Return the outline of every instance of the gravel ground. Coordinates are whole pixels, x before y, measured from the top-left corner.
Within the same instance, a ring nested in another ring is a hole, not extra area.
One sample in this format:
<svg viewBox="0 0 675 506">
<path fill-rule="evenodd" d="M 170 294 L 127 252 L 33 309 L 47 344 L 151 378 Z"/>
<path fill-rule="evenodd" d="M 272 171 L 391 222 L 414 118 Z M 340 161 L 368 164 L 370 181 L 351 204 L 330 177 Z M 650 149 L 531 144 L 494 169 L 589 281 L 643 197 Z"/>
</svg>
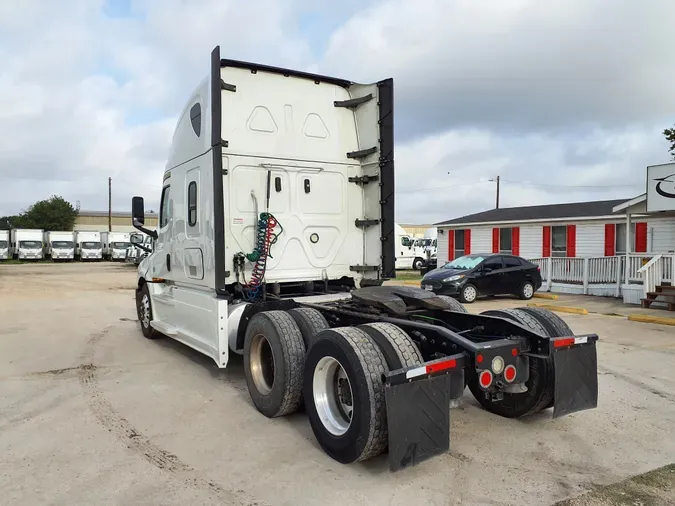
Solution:
<svg viewBox="0 0 675 506">
<path fill-rule="evenodd" d="M 218 370 L 211 360 L 169 339 L 150 341 L 141 337 L 134 306 L 135 269 L 123 265 L 99 264 L 0 265 L 0 484 L 3 504 L 158 504 L 357 505 L 361 504 L 494 505 L 549 504 L 579 496 L 568 504 L 633 504 L 672 504 L 673 473 L 664 471 L 632 484 L 631 477 L 675 462 L 675 333 L 671 328 L 597 315 L 562 315 L 576 333 L 599 333 L 600 407 L 552 421 L 546 412 L 521 420 L 501 419 L 482 410 L 468 393 L 461 407 L 451 412 L 451 452 L 399 473 L 389 473 L 385 456 L 361 464 L 341 465 L 328 458 L 319 448 L 303 413 L 270 421 L 255 411 L 247 394 L 240 357 L 233 357 L 227 370 Z M 482 303 L 491 307 L 510 306 L 500 299 Z M 636 486 L 642 496 L 631 495 Z"/>
</svg>

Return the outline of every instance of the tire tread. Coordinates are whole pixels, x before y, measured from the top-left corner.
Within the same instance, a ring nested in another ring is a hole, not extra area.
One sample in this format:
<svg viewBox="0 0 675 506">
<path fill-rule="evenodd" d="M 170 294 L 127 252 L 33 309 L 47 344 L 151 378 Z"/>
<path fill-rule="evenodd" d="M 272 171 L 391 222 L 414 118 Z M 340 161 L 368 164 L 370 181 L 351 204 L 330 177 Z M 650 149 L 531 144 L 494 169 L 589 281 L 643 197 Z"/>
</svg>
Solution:
<svg viewBox="0 0 675 506">
<path fill-rule="evenodd" d="M 285 416 L 296 412 L 301 402 L 304 370 L 305 350 L 305 343 L 299 328 L 291 316 L 286 311 L 276 310 L 259 313 L 270 321 L 277 332 L 281 344 L 285 373 L 284 396 L 280 407 L 273 417 Z"/>
<path fill-rule="evenodd" d="M 391 323 L 379 322 L 366 324 L 357 327 L 368 333 L 367 328 L 376 330 L 388 340 L 392 345 L 403 367 L 408 367 L 418 365 L 424 362 L 420 353 L 414 341 L 399 327 Z"/>
<path fill-rule="evenodd" d="M 389 371 L 384 357 L 375 343 L 365 332 L 357 328 L 349 327 L 333 328 L 350 346 L 358 358 L 365 374 L 369 397 L 371 399 L 370 428 L 366 444 L 356 461 L 363 461 L 376 456 L 383 452 L 387 445 L 388 435 L 384 387 L 381 377 Z"/>
<path fill-rule="evenodd" d="M 437 295 L 438 298 L 440 298 L 449 303 L 452 307 L 450 310 L 464 313 L 468 313 L 466 307 L 460 302 L 456 299 L 452 297 L 444 295 Z"/>
</svg>

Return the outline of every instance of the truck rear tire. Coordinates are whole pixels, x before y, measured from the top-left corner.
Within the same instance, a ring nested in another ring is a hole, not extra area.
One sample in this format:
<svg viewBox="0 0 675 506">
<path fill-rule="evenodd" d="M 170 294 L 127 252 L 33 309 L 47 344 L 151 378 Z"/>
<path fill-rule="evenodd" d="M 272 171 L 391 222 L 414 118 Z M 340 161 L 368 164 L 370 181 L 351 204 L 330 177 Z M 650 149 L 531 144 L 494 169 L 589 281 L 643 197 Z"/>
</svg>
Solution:
<svg viewBox="0 0 675 506">
<path fill-rule="evenodd" d="M 244 347 L 244 368 L 247 386 L 252 400 L 258 411 L 270 418 L 288 415 L 297 411 L 301 401 L 305 355 L 305 344 L 299 328 L 291 316 L 283 311 L 267 311 L 255 314 L 251 319 L 246 329 Z"/>
<path fill-rule="evenodd" d="M 295 308 L 287 311 L 299 328 L 304 340 L 306 349 L 309 350 L 317 334 L 324 330 L 330 328 L 324 316 L 318 311 L 312 308 Z"/>
<path fill-rule="evenodd" d="M 383 377 L 388 371 L 385 358 L 373 340 L 361 328 L 343 327 L 323 331 L 318 335 L 306 358 L 304 384 L 304 396 L 306 409 L 313 432 L 320 445 L 329 456 L 341 463 L 361 461 L 377 456 L 386 448 L 388 435 Z"/>
<path fill-rule="evenodd" d="M 367 333 L 377 345 L 384 356 L 388 367 L 391 370 L 419 365 L 424 362 L 415 342 L 399 327 L 390 323 L 379 322 L 361 325 L 357 328 Z"/>
<path fill-rule="evenodd" d="M 528 390 L 524 393 L 510 394 L 505 392 L 501 401 L 493 401 L 485 397 L 484 391 L 479 387 L 476 375 L 472 374 L 468 382 L 469 389 L 482 407 L 488 411 L 507 418 L 516 418 L 535 413 L 547 408 L 553 400 L 554 390 L 554 375 L 553 362 L 551 358 L 544 359 L 529 357 L 530 370 L 528 379 L 525 383 Z M 546 329 L 535 317 L 520 309 L 503 309 L 501 310 L 489 310 L 480 314 L 508 319 L 542 335 L 547 335 Z"/>
<path fill-rule="evenodd" d="M 143 335 L 148 339 L 156 339 L 162 337 L 162 334 L 153 328 L 152 328 L 150 324 L 153 318 L 153 314 L 149 290 L 146 283 L 142 285 L 141 289 L 136 292 L 136 299 L 137 313 Z"/>
<path fill-rule="evenodd" d="M 464 305 L 456 299 L 452 297 L 443 295 L 437 295 L 437 297 L 442 299 L 447 302 L 451 306 L 450 310 L 457 312 L 468 313 L 468 312 Z"/>
<path fill-rule="evenodd" d="M 572 330 L 566 322 L 559 316 L 550 310 L 534 307 L 523 307 L 518 309 L 532 315 L 546 329 L 548 337 L 558 337 L 573 336 L 574 334 Z"/>
<path fill-rule="evenodd" d="M 562 337 L 574 335 L 573 331 L 561 317 L 549 310 L 535 307 L 522 307 L 524 308 L 519 308 L 535 317 L 546 329 L 548 337 Z M 554 398 L 551 398 L 550 402 L 547 404 L 546 408 L 552 407 L 554 403 Z"/>
</svg>

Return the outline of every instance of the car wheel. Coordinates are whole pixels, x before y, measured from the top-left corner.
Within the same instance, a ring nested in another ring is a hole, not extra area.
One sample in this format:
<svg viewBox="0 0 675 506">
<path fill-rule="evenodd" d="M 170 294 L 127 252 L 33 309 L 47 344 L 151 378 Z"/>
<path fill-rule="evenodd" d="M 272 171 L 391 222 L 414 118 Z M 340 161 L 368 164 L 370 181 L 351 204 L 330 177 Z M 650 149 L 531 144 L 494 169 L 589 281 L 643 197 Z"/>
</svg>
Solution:
<svg viewBox="0 0 675 506">
<path fill-rule="evenodd" d="M 474 284 L 466 284 L 462 289 L 460 293 L 460 298 L 461 302 L 466 303 L 473 303 L 477 299 L 478 295 L 478 291 Z"/>
<path fill-rule="evenodd" d="M 525 300 L 529 300 L 533 297 L 535 290 L 534 286 L 532 282 L 527 281 L 522 285 L 521 290 L 519 295 L 521 299 Z"/>
</svg>

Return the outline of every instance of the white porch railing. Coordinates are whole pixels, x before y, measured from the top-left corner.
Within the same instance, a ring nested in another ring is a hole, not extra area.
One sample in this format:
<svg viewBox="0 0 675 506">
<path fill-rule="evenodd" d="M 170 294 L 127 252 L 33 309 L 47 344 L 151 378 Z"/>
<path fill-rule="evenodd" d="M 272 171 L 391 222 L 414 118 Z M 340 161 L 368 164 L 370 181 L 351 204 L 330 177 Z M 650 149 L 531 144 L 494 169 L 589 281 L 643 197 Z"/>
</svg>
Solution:
<svg viewBox="0 0 675 506">
<path fill-rule="evenodd" d="M 649 286 L 645 286 L 645 290 L 654 291 L 656 285 L 664 283 L 675 284 L 675 254 L 629 254 L 628 259 L 628 280 L 626 284 L 626 256 L 570 258 L 562 257 L 534 258 L 529 260 L 539 266 L 545 290 L 559 290 L 571 293 L 620 296 L 623 285 L 637 285 L 644 284 L 646 279 Z"/>
<path fill-rule="evenodd" d="M 663 257 L 662 255 L 656 255 L 638 270 L 641 275 L 643 283 L 643 294 L 646 299 L 647 293 L 656 291 L 656 286 L 661 283 L 663 276 L 663 264 L 661 261 Z"/>
</svg>

